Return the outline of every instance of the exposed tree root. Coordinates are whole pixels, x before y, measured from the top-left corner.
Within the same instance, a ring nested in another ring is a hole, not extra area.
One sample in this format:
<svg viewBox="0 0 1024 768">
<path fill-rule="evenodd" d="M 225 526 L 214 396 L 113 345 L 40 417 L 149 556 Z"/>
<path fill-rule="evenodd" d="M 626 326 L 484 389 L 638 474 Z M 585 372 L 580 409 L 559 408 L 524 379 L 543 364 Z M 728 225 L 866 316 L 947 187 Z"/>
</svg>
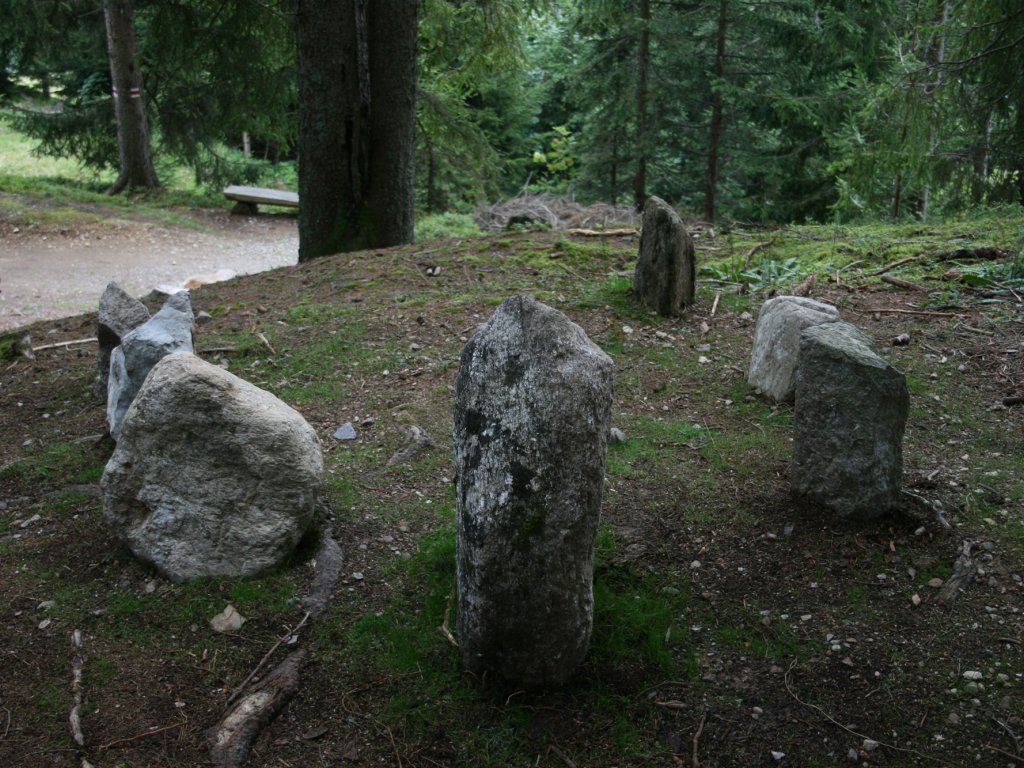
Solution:
<svg viewBox="0 0 1024 768">
<path fill-rule="evenodd" d="M 237 768 L 245 764 L 253 745 L 260 734 L 274 719 L 298 691 L 300 684 L 300 674 L 308 655 L 305 649 L 296 649 L 262 679 L 248 689 L 244 688 L 284 641 L 298 642 L 297 632 L 305 625 L 315 622 L 325 611 L 340 575 L 343 562 L 342 551 L 327 528 L 313 563 L 315 570 L 311 592 L 300 601 L 307 612 L 299 624 L 278 640 L 249 675 L 229 701 L 235 701 L 218 724 L 210 730 L 210 758 L 215 764 L 224 768 Z"/>
</svg>

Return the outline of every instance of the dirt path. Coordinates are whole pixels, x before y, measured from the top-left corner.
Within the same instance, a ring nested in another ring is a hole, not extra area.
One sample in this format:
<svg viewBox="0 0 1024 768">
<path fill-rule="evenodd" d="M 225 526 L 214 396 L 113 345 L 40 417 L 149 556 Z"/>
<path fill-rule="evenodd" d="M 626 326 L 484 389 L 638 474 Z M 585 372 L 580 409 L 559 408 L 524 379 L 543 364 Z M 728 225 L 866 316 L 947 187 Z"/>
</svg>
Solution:
<svg viewBox="0 0 1024 768">
<path fill-rule="evenodd" d="M 209 282 L 296 263 L 298 243 L 295 217 L 280 215 L 232 216 L 225 211 L 193 213 L 199 229 L 117 218 L 75 228 L 29 225 L 0 228 L 0 331 L 26 325 L 41 319 L 55 319 L 95 310 L 105 286 L 114 280 L 132 294 L 142 296 L 152 291 L 179 288 L 192 279 Z"/>
</svg>

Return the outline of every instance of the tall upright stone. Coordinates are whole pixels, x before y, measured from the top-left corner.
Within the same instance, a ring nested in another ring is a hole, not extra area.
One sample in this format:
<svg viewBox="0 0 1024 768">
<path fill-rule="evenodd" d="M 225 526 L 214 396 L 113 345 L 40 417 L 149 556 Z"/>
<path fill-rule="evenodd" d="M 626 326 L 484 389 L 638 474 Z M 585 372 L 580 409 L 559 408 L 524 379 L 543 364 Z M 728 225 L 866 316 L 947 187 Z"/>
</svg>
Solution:
<svg viewBox="0 0 1024 768">
<path fill-rule="evenodd" d="M 663 316 L 677 316 L 695 302 L 695 247 L 680 217 L 665 201 L 652 195 L 644 205 L 639 253 L 634 275 L 634 292 L 641 302 Z"/>
<path fill-rule="evenodd" d="M 116 282 L 110 282 L 101 297 L 98 308 L 97 327 L 98 352 L 97 363 L 97 373 L 94 383 L 94 395 L 98 400 L 105 401 L 107 396 L 111 354 L 127 333 L 149 320 L 150 314 L 145 305 L 122 289 Z"/>
<path fill-rule="evenodd" d="M 760 390 L 763 395 L 776 402 L 793 402 L 795 390 L 795 379 L 801 331 L 815 325 L 841 320 L 838 309 L 832 305 L 804 297 L 790 296 L 779 296 L 764 302 L 758 316 L 747 380 L 750 385 Z"/>
<path fill-rule="evenodd" d="M 143 384 L 151 369 L 167 355 L 178 352 L 193 352 L 194 318 L 188 291 L 181 291 L 169 297 L 165 304 L 153 317 L 124 336 L 120 345 L 113 350 L 111 357 L 107 405 L 107 421 L 111 436 L 116 440 L 120 432 L 121 423 L 128 408 Z"/>
<path fill-rule="evenodd" d="M 874 352 L 868 335 L 846 322 L 817 325 L 802 331 L 797 369 L 794 414 L 794 453 L 790 474 L 792 490 L 797 496 L 806 496 L 830 508 L 841 517 L 875 518 L 899 505 L 902 477 L 902 442 L 909 409 L 909 394 L 904 376 Z"/>
<path fill-rule="evenodd" d="M 592 629 L 594 546 L 599 520 L 612 395 L 613 364 L 609 357 L 563 314 L 526 296 L 508 298 L 464 347 L 457 381 L 454 417 L 455 462 L 457 475 L 457 566 L 459 642 L 465 667 L 476 674 L 491 670 L 524 687 L 559 684 L 568 679 L 586 654 Z"/>
</svg>

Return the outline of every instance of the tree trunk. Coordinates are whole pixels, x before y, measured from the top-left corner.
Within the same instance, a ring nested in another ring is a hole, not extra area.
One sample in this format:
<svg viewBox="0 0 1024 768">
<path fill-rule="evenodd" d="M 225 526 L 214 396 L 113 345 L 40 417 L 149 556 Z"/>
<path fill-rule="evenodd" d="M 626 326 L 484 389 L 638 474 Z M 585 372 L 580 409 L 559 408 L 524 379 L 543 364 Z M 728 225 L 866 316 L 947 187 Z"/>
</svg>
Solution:
<svg viewBox="0 0 1024 768">
<path fill-rule="evenodd" d="M 117 127 L 119 152 L 119 177 L 106 192 L 111 195 L 134 187 L 157 188 L 159 183 L 152 160 L 149 130 L 142 88 L 142 77 L 137 60 L 137 45 L 133 21 L 133 0 L 104 0 L 104 12 Z"/>
<path fill-rule="evenodd" d="M 647 151 L 646 122 L 649 66 L 650 62 L 650 0 L 640 0 L 640 15 L 641 25 L 638 55 L 638 71 L 636 113 L 636 168 L 633 182 L 634 206 L 640 212 L 646 201 L 646 169 Z"/>
<path fill-rule="evenodd" d="M 934 21 L 937 26 L 937 31 L 929 46 L 927 54 L 927 61 L 932 79 L 925 87 L 924 91 L 930 100 L 934 100 L 934 95 L 942 86 L 943 65 L 945 61 L 946 29 L 950 12 L 950 0 L 939 0 L 939 7 Z M 929 126 L 929 161 L 933 159 L 938 147 L 938 142 L 935 123 L 931 122 Z M 926 184 L 922 193 L 921 216 L 922 221 L 927 219 L 930 199 L 930 184 Z"/>
<path fill-rule="evenodd" d="M 299 87 L 299 193 L 299 261 L 304 261 L 327 254 L 411 242 L 413 237 L 417 28 L 419 0 L 297 0 L 297 30 Z"/>
<path fill-rule="evenodd" d="M 721 0 L 717 29 L 717 44 L 715 66 L 716 83 L 712 89 L 712 112 L 710 129 L 704 217 L 708 221 L 715 221 L 717 203 L 716 199 L 720 142 L 722 130 L 722 122 L 723 102 L 721 94 L 721 83 L 724 76 L 725 48 L 727 25 L 728 0 Z"/>
</svg>

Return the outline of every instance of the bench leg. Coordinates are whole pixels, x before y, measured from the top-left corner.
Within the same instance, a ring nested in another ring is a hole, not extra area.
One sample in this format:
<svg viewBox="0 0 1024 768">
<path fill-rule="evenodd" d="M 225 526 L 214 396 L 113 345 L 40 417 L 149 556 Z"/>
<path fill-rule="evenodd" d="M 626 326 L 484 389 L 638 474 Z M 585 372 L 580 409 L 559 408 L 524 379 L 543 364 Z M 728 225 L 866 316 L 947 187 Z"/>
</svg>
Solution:
<svg viewBox="0 0 1024 768">
<path fill-rule="evenodd" d="M 258 208 L 257 204 L 249 202 L 237 201 L 231 211 L 231 215 L 241 215 L 252 216 L 258 214 Z"/>
</svg>

